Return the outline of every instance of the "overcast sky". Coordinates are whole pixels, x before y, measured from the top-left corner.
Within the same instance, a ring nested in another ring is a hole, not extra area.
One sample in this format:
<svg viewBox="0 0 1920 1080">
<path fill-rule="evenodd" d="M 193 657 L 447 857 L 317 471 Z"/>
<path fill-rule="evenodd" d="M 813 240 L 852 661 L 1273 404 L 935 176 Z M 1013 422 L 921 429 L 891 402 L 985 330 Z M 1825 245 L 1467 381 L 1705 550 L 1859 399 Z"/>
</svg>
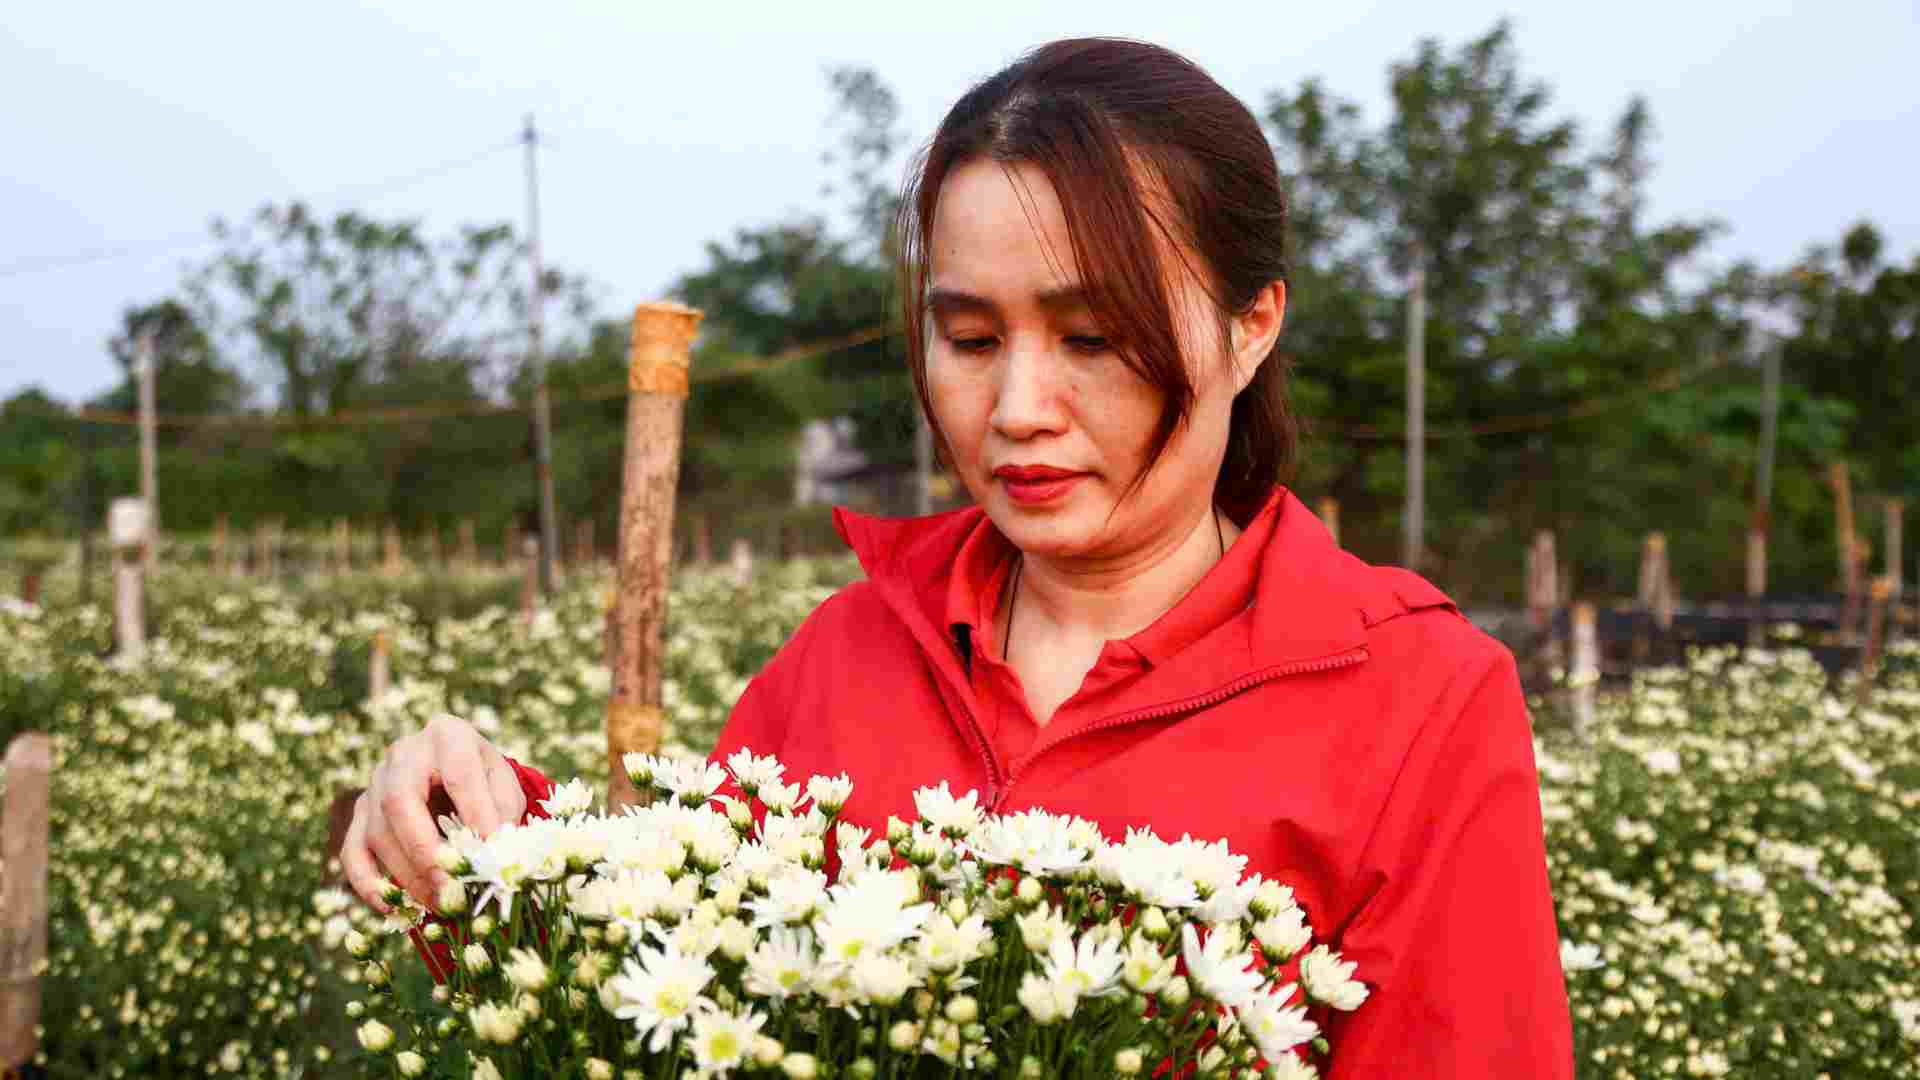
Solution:
<svg viewBox="0 0 1920 1080">
<path fill-rule="evenodd" d="M 71 403 L 109 388 L 117 377 L 103 345 L 123 309 L 173 291 L 215 214 L 237 219 L 267 201 L 303 196 L 324 213 L 353 206 L 383 218 L 419 217 L 436 233 L 463 222 L 522 221 L 522 157 L 509 148 L 465 169 L 367 198 L 352 195 L 510 141 L 531 111 L 552 144 L 540 161 L 547 260 L 595 279 L 608 314 L 659 295 L 675 275 L 700 265 L 704 242 L 793 213 L 824 209 L 825 64 L 868 63 L 898 92 L 916 145 L 965 88 L 1037 42 L 1091 32 L 1146 38 L 1185 52 L 1259 113 L 1269 93 L 1312 75 L 1384 116 L 1386 66 L 1428 34 L 1456 44 L 1512 14 L 1525 71 L 1553 86 L 1557 108 L 1599 134 L 1635 91 L 1648 97 L 1656 127 L 1651 211 L 1656 218 L 1714 216 L 1729 224 L 1715 257 L 1779 263 L 1863 217 L 1878 223 L 1903 261 L 1919 247 L 1920 11 L 1913 0 L 1550 3 L 1386 2 L 1220 4 L 970 0 L 966 3 L 445 3 L 405 0 L 381 5 L 10 3 L 0 26 L 0 320 L 0 401 L 33 384 Z M 135 256 L 45 270 L 43 261 L 125 249 Z"/>
</svg>

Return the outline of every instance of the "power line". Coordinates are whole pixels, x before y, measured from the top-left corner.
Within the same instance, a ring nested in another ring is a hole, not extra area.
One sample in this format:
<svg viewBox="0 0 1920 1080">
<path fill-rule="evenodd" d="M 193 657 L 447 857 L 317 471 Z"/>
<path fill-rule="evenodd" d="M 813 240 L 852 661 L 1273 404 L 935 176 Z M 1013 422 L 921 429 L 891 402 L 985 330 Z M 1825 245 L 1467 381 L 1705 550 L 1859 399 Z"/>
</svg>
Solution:
<svg viewBox="0 0 1920 1080">
<path fill-rule="evenodd" d="M 211 239 L 203 233 L 181 233 L 155 247 L 106 249 L 51 256 L 34 256 L 0 266 L 0 279 L 4 279 L 135 257 L 152 258 L 203 245 Z M 516 137 L 469 155 L 397 177 L 375 183 L 355 185 L 310 197 L 308 201 L 331 201 L 341 199 L 365 201 L 470 167 L 504 150 L 519 146 L 520 140 Z"/>
</svg>

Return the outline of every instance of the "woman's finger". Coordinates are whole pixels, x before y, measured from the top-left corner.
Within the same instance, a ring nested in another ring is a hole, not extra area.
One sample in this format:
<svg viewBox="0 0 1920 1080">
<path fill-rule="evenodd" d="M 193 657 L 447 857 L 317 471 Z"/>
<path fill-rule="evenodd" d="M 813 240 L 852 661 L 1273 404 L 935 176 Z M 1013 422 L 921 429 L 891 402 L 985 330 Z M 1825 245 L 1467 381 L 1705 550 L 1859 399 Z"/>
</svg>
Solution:
<svg viewBox="0 0 1920 1080">
<path fill-rule="evenodd" d="M 528 809 L 526 795 L 513 768 L 498 751 L 489 745 L 486 752 L 488 763 L 487 774 L 496 807 L 500 810 L 503 824 L 519 824 Z"/>
<path fill-rule="evenodd" d="M 344 873 L 357 895 L 378 913 L 385 914 L 390 910 L 380 895 L 384 890 L 384 883 L 366 843 L 365 835 L 370 802 L 364 791 L 356 802 L 354 814 L 347 830 L 339 856 Z"/>
<path fill-rule="evenodd" d="M 490 835 L 504 823 L 501 809 L 497 807 L 489 774 L 487 757 L 482 748 L 488 745 L 470 730 L 447 726 L 435 726 L 433 743 L 436 759 L 436 771 L 462 823 L 481 836 Z"/>
<path fill-rule="evenodd" d="M 404 842 L 398 839 L 390 828 L 369 829 L 367 840 L 373 854 L 388 876 L 416 900 L 431 909 L 436 895 L 437 885 L 429 875 L 428 868 L 417 864 L 410 854 Z"/>
</svg>

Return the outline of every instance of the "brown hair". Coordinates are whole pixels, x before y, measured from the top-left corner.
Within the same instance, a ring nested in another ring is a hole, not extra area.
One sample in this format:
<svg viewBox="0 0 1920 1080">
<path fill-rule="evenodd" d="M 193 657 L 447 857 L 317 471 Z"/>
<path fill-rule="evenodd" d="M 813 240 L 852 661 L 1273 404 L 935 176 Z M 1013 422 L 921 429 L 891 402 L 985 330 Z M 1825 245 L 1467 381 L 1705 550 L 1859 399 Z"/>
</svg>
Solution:
<svg viewBox="0 0 1920 1080">
<path fill-rule="evenodd" d="M 1148 231 L 1151 224 L 1177 253 L 1183 240 L 1205 264 L 1192 272 L 1214 302 L 1222 348 L 1230 344 L 1230 312 L 1245 312 L 1262 288 L 1286 277 L 1284 242 L 1286 211 L 1274 155 L 1250 110 L 1191 61 L 1163 47 L 1119 38 L 1075 38 L 1041 45 L 967 91 L 947 113 L 907 183 L 900 211 L 900 262 L 910 367 L 919 397 L 943 454 L 949 454 L 927 391 L 926 368 L 930 232 L 941 186 L 952 168 L 976 158 L 1034 165 L 1049 178 L 1059 197 L 1090 307 L 1133 370 L 1165 395 L 1148 462 L 1149 471 L 1191 409 L 1196 392 L 1185 362 L 1162 258 Z M 1228 445 L 1217 481 L 1216 501 L 1242 525 L 1261 507 L 1274 485 L 1290 478 L 1298 432 L 1286 400 L 1286 361 L 1277 344 L 1232 404 Z"/>
</svg>

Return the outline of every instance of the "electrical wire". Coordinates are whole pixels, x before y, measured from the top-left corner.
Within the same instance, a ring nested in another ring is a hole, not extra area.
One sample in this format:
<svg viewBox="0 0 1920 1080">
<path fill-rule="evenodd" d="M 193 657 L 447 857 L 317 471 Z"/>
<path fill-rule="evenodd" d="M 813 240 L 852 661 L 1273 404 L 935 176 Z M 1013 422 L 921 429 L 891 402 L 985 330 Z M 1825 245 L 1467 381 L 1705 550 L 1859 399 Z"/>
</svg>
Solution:
<svg viewBox="0 0 1920 1080">
<path fill-rule="evenodd" d="M 200 233 L 182 233 L 156 247 L 105 249 L 54 256 L 33 256 L 0 266 L 0 279 L 4 279 L 130 258 L 154 258 L 206 244 L 212 238 Z M 307 201 L 328 202 L 343 199 L 366 201 L 410 187 L 422 182 L 470 167 L 503 151 L 520 146 L 522 141 L 517 137 L 472 154 L 384 181 L 341 188 L 312 197 Z"/>
</svg>

